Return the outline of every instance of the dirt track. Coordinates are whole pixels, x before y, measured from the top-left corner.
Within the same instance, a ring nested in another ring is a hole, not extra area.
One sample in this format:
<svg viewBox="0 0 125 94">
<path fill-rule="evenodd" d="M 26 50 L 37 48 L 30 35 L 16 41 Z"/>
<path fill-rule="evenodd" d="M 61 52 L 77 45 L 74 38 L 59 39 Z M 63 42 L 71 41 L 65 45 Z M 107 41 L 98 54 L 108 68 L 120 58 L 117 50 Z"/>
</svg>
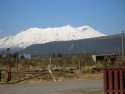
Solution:
<svg viewBox="0 0 125 94">
<path fill-rule="evenodd" d="M 77 81 L 61 82 L 54 82 L 50 83 L 52 82 L 45 83 L 29 84 L 10 84 L 0 85 L 0 94 L 88 94 L 88 92 L 103 91 L 103 80 L 79 80 L 81 81 Z"/>
</svg>

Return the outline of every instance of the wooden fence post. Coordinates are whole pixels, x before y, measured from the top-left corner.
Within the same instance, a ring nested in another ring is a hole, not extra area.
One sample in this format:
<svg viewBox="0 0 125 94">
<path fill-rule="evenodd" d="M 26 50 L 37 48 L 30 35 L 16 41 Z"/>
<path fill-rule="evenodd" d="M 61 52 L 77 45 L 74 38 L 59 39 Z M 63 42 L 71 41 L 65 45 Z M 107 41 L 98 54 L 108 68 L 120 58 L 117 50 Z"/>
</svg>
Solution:
<svg viewBox="0 0 125 94">
<path fill-rule="evenodd" d="M 0 69 L 0 81 L 1 83 L 1 79 L 2 75 L 1 77 L 2 74 Z"/>
</svg>

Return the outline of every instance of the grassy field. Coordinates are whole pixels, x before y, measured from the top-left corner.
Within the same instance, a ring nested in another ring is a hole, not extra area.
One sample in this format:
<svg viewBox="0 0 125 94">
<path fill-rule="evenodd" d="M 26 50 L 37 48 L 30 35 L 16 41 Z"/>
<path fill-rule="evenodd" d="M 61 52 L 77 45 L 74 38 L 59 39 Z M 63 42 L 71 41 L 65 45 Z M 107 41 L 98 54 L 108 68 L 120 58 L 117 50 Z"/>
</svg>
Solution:
<svg viewBox="0 0 125 94">
<path fill-rule="evenodd" d="M 98 92 L 92 92 L 87 94 L 104 94 L 104 92 L 100 91 Z"/>
<path fill-rule="evenodd" d="M 88 79 L 101 79 L 103 78 L 102 69 L 107 66 L 107 61 L 99 61 L 95 63 L 92 59 L 91 55 L 86 55 L 81 54 L 77 55 L 73 55 L 63 56 L 61 55 L 57 56 L 45 57 L 35 57 L 31 59 L 18 58 L 18 59 L 13 57 L 9 59 L 7 58 L 0 58 L 0 70 L 2 70 L 2 81 L 4 81 L 4 83 L 7 79 L 7 72 L 11 66 L 12 76 L 12 81 L 18 81 L 33 82 L 37 82 L 52 81 L 53 78 L 52 78 L 50 73 L 48 72 L 48 68 L 51 64 L 51 69 L 55 77 L 56 81 L 62 81 L 62 82 L 67 80 L 71 80 Z M 125 62 L 120 60 L 122 59 L 119 57 L 115 60 L 117 60 L 115 64 L 117 66 L 122 65 L 120 66 L 124 66 Z"/>
</svg>

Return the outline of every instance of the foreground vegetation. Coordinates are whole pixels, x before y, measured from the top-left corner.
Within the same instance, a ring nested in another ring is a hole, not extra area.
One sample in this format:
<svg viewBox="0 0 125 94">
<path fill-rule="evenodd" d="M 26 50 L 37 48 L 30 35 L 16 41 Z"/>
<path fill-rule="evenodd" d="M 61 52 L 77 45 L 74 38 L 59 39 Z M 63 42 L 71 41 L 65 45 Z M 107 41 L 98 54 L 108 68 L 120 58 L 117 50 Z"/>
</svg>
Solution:
<svg viewBox="0 0 125 94">
<path fill-rule="evenodd" d="M 4 82 L 5 82 L 7 78 L 7 73 L 6 73 L 11 67 L 12 75 L 12 81 L 16 81 L 35 82 L 52 81 L 53 81 L 51 76 L 48 71 L 48 68 L 51 69 L 56 80 L 57 81 L 73 80 L 86 79 L 102 79 L 103 75 L 102 74 L 102 69 L 108 67 L 109 67 L 107 61 L 108 63 L 108 57 L 103 61 L 99 61 L 95 63 L 92 58 L 91 55 L 82 55 L 84 54 L 76 55 L 71 55 L 63 56 L 60 54 L 56 55 L 58 56 L 53 55 L 50 57 L 35 57 L 31 59 L 20 58 L 16 57 L 6 58 L 1 58 L 0 61 L 0 70 L 2 70 L 2 77 Z M 125 60 L 121 60 L 121 57 L 116 57 L 114 64 L 112 64 L 112 66 L 119 67 L 125 67 Z"/>
</svg>

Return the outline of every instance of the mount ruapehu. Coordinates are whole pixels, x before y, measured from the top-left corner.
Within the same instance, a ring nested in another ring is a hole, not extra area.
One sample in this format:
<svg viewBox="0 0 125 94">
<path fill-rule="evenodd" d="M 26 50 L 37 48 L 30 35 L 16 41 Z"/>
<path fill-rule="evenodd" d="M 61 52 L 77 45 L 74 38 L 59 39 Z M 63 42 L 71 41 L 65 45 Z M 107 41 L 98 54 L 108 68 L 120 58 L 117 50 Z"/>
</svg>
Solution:
<svg viewBox="0 0 125 94">
<path fill-rule="evenodd" d="M 67 25 L 67 26 L 51 28 L 44 28 L 46 29 L 40 28 L 31 28 L 27 30 L 21 32 L 14 36 L 5 37 L 1 39 L 0 40 L 0 47 L 1 49 L 5 48 L 18 49 L 22 49 L 18 52 L 22 53 L 31 54 L 32 56 L 49 55 L 60 53 L 63 54 L 67 54 L 92 53 L 96 54 L 99 53 L 121 53 L 121 35 L 119 34 L 108 36 L 97 31 L 91 27 L 89 26 L 84 26 L 78 27 L 76 28 L 69 25 Z"/>
<path fill-rule="evenodd" d="M 27 30 L 23 31 L 19 33 L 14 36 L 5 37 L 1 39 L 0 40 L 0 48 L 8 48 L 6 47 L 13 48 L 25 48 L 31 45 L 36 44 L 43 44 L 48 42 L 57 41 L 66 41 L 82 39 L 89 38 L 97 37 L 101 36 L 105 36 L 105 35 L 95 30 L 89 26 L 84 26 L 86 25 L 79 27 L 76 28 L 69 25 L 61 27 L 47 28 L 31 28 Z"/>
</svg>

